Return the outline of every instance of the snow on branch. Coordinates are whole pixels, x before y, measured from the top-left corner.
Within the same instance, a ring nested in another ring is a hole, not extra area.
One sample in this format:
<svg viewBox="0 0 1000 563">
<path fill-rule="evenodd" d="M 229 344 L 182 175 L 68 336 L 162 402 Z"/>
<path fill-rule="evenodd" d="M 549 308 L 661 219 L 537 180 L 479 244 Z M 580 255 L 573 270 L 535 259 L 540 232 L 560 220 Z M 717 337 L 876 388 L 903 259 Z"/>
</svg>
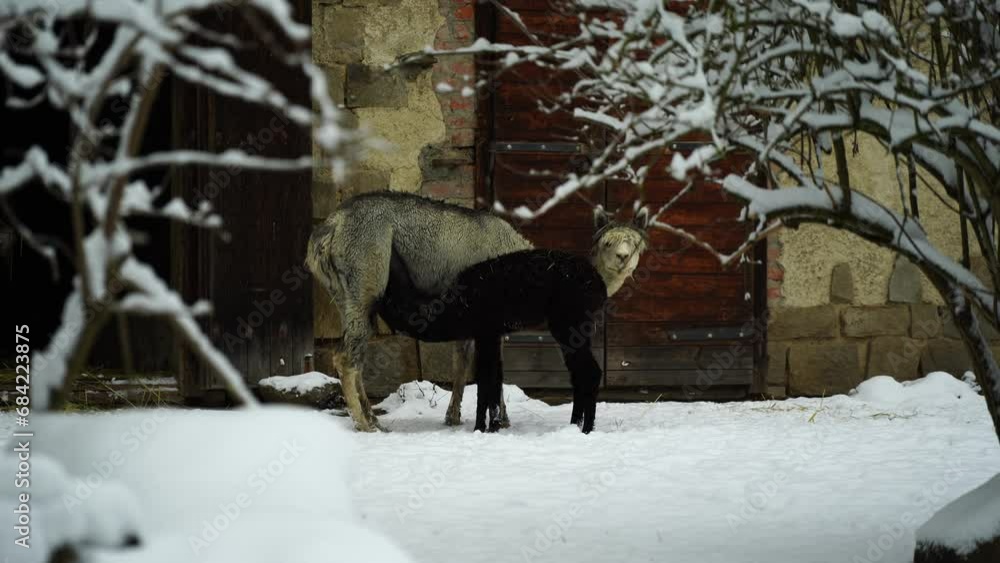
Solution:
<svg viewBox="0 0 1000 563">
<path fill-rule="evenodd" d="M 547 198 L 508 211 L 522 220 L 536 218 L 576 193 L 611 179 L 632 181 L 640 199 L 653 162 L 667 162 L 662 171 L 681 181 L 717 172 L 719 162 L 735 152 L 749 153 L 755 161 L 747 171 L 726 178 L 723 189 L 747 202 L 744 219 L 756 221 L 741 249 L 783 223 L 818 222 L 854 232 L 913 259 L 943 292 L 954 287 L 964 295 L 947 301 L 971 303 L 993 327 L 1000 328 L 1000 313 L 994 289 L 1000 284 L 1000 261 L 992 206 L 1000 201 L 1000 6 L 993 1 L 949 2 L 832 2 L 809 0 L 721 0 L 710 2 L 666 2 L 659 0 L 565 0 L 560 3 L 576 30 L 557 37 L 527 32 L 524 41 L 494 43 L 482 38 L 460 50 L 429 49 L 399 58 L 397 66 L 452 55 L 478 55 L 481 67 L 497 75 L 532 66 L 571 80 L 551 83 L 539 110 L 564 112 L 581 123 L 576 141 L 591 149 L 584 167 L 567 174 Z M 930 242 L 911 203 L 928 175 L 941 185 L 929 190 L 966 223 L 988 266 L 990 279 L 981 280 Z M 899 181 L 900 204 L 893 210 L 852 189 L 848 150 L 857 134 L 875 139 L 903 179 L 912 160 L 915 171 L 910 187 Z M 666 208 L 652 223 L 728 263 L 738 254 L 714 248 L 672 224 Z M 997 395 L 1000 404 L 1000 376 L 991 357 L 979 364 Z M 695 139 L 704 145 L 689 151 L 673 151 L 675 144 Z M 522 19 L 503 9 L 497 15 L 513 19 L 515 28 L 524 28 Z M 700 181 L 697 189 L 718 189 L 717 182 Z M 491 86 L 488 75 L 476 81 L 481 88 Z M 791 189 L 775 189 L 789 181 Z"/>
<path fill-rule="evenodd" d="M 283 0 L 171 0 L 163 2 L 136 0 L 0 0 L 0 76 L 10 89 L 4 102 L 12 111 L 44 103 L 67 114 L 73 129 L 71 146 L 67 155 L 53 155 L 38 147 L 29 147 L 17 162 L 0 168 L 0 201 L 3 211 L 30 244 L 55 262 L 52 249 L 40 243 L 17 217 L 18 209 L 7 200 L 16 190 L 44 188 L 70 205 L 74 240 L 66 250 L 76 269 L 75 289 L 64 305 L 63 321 L 55 339 L 34 367 L 38 405 L 59 408 L 86 359 L 91 345 L 109 316 L 126 313 L 154 314 L 165 318 L 188 345 L 224 382 L 237 399 L 248 404 L 255 403 L 232 364 L 214 348 L 193 317 L 205 307 L 190 308 L 132 254 L 134 245 L 124 219 L 136 215 L 155 215 L 205 228 L 219 227 L 222 221 L 207 201 L 190 202 L 175 198 L 162 205 L 159 188 L 151 187 L 135 176 L 154 169 L 191 165 L 277 171 L 300 170 L 318 166 L 329 167 L 339 177 L 372 143 L 346 121 L 345 113 L 330 100 L 324 73 L 312 63 L 309 25 L 294 20 L 290 4 Z M 282 158 L 257 157 L 234 147 L 217 153 L 180 147 L 146 154 L 139 153 L 153 101 L 166 75 L 221 96 L 242 100 L 274 112 L 279 119 L 310 131 L 321 156 L 318 162 L 311 154 Z M 306 92 L 289 91 L 285 85 L 272 82 L 236 55 L 252 49 L 267 49 L 280 63 L 302 75 L 309 85 Z M 238 38 L 200 15 L 215 12 L 242 19 L 256 31 L 252 39 Z M 112 121 L 106 118 L 112 105 L 128 109 Z M 65 28 L 85 22 L 79 34 L 65 34 Z M 306 93 L 309 103 L 295 102 Z"/>
</svg>

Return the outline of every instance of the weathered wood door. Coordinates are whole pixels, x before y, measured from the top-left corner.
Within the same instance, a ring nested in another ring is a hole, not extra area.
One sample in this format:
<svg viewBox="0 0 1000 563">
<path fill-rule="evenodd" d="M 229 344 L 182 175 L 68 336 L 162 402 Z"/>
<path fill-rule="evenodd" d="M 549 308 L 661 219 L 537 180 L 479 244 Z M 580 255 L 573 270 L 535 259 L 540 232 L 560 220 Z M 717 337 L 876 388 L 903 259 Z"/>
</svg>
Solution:
<svg viewBox="0 0 1000 563">
<path fill-rule="evenodd" d="M 715 257 L 664 231 L 653 230 L 650 249 L 641 260 L 634 277 L 608 304 L 605 324 L 595 337 L 595 355 L 605 369 L 605 397 L 629 396 L 652 391 L 670 396 L 708 399 L 744 396 L 750 390 L 763 346 L 762 330 L 755 330 L 755 303 L 760 304 L 761 270 L 750 261 L 724 270 Z M 481 104 L 478 194 L 487 201 L 498 201 L 508 208 L 527 203 L 533 208 L 546 199 L 562 174 L 585 163 L 588 144 L 601 143 L 568 114 L 539 112 L 538 101 L 549 99 L 577 77 L 526 66 L 494 77 L 490 98 Z M 633 185 L 614 180 L 582 192 L 520 229 L 537 245 L 588 254 L 592 243 L 592 207 L 598 203 L 628 219 L 637 194 Z M 684 197 L 663 219 L 697 235 L 723 251 L 733 251 L 746 236 L 747 226 L 737 221 L 742 206 L 716 187 L 708 186 Z M 569 388 L 569 380 L 557 346 L 546 332 L 529 332 L 509 336 L 504 354 L 506 381 L 537 390 Z M 543 41 L 576 32 L 576 18 L 556 11 L 547 2 L 507 1 L 519 14 L 523 23 Z M 661 155 L 644 187 L 646 204 L 654 211 L 680 192 L 684 185 L 670 178 L 664 170 L 674 151 L 692 150 L 693 143 L 677 145 Z M 485 7 L 477 15 L 479 34 L 504 43 L 526 43 L 525 35 L 513 21 Z M 717 166 L 722 174 L 747 165 L 747 159 L 733 158 Z"/>
<path fill-rule="evenodd" d="M 303 265 L 306 245 L 311 228 L 312 209 L 310 171 L 274 173 L 229 168 L 188 168 L 175 171 L 173 190 L 193 204 L 208 199 L 224 220 L 223 233 L 179 227 L 174 231 L 172 279 L 188 298 L 208 298 L 215 310 L 204 324 L 212 339 L 252 384 L 269 375 L 301 373 L 304 355 L 313 350 L 312 284 Z M 270 157 L 300 156 L 311 151 L 310 131 L 296 127 L 279 114 L 265 108 L 229 98 L 222 98 L 201 88 L 176 83 L 173 99 L 174 145 L 220 152 L 232 148 Z M 309 107 L 308 81 L 281 61 L 279 53 L 264 47 L 240 52 L 238 60 L 294 95 L 294 101 Z M 206 390 L 222 388 L 189 354 L 181 353 L 179 365 L 183 393 L 195 398 Z M 242 37 L 259 39 L 236 9 L 220 14 L 210 13 L 204 25 Z M 312 13 L 309 0 L 294 0 L 293 5 L 295 20 L 308 24 Z"/>
</svg>

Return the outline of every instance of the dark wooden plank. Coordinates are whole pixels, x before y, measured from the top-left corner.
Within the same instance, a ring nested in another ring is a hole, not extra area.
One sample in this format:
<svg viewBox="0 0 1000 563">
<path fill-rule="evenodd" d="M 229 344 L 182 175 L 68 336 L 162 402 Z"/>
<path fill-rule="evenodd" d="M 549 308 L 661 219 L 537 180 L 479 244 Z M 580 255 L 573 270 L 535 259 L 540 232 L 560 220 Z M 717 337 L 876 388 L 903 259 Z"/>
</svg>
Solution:
<svg viewBox="0 0 1000 563">
<path fill-rule="evenodd" d="M 572 387 L 569 374 L 566 370 L 560 371 L 515 371 L 504 369 L 504 382 L 508 384 L 513 384 L 525 389 L 539 388 L 552 389 L 569 389 Z"/>
<path fill-rule="evenodd" d="M 745 343 L 735 342 L 729 345 L 720 346 L 692 345 L 678 345 L 647 347 L 610 347 L 607 351 L 607 368 L 622 371 L 674 370 L 681 369 L 752 369 L 754 365 L 753 347 Z"/>
<path fill-rule="evenodd" d="M 652 294 L 633 295 L 627 302 L 626 305 L 608 309 L 608 318 L 612 321 L 627 321 L 643 323 L 658 322 L 673 323 L 677 326 L 688 326 L 722 324 L 739 324 L 751 318 L 752 308 L 741 299 L 729 298 L 726 303 L 713 299 L 708 305 L 704 299 L 672 299 L 667 296 Z"/>
<path fill-rule="evenodd" d="M 656 275 L 649 275 L 647 279 L 641 279 L 637 277 L 634 283 L 635 294 L 646 294 L 657 295 L 672 299 L 702 299 L 725 298 L 737 295 L 742 300 L 745 293 L 748 289 L 742 272 L 729 273 L 712 275 L 706 274 L 672 274 L 660 273 Z M 618 305 L 625 304 L 623 299 Z"/>
<path fill-rule="evenodd" d="M 753 343 L 739 342 L 734 342 L 723 346 L 705 346 L 700 349 L 698 359 L 699 367 L 706 369 L 753 369 L 755 365 L 755 352 Z"/>
<path fill-rule="evenodd" d="M 622 402 L 645 403 L 676 401 L 732 401 L 745 399 L 748 395 L 747 385 L 716 385 L 704 390 L 689 387 L 673 387 L 655 386 L 602 388 L 598 397 L 598 402 Z M 526 393 L 529 397 L 547 402 L 552 405 L 571 403 L 573 398 L 571 389 L 526 389 Z M 523 415 L 512 414 L 516 423 L 520 416 L 531 417 L 527 414 Z M 598 412 L 598 424 L 602 421 L 599 407 Z"/>
<path fill-rule="evenodd" d="M 646 347 L 612 347 L 607 349 L 607 365 L 609 369 L 628 371 L 636 370 L 683 369 L 693 369 L 699 367 L 698 360 L 699 346 L 674 346 Z"/>
<path fill-rule="evenodd" d="M 753 370 L 747 369 L 724 370 L 710 373 L 705 370 L 644 370 L 634 371 L 608 370 L 606 375 L 607 387 L 688 386 L 699 388 L 709 388 L 714 385 L 748 385 L 752 382 Z"/>
<path fill-rule="evenodd" d="M 614 347 L 627 346 L 665 346 L 676 345 L 676 341 L 671 338 L 671 332 L 678 329 L 689 328 L 693 326 L 717 327 L 722 325 L 704 321 L 696 322 L 685 322 L 680 323 L 662 322 L 612 322 L 607 325 L 608 338 L 607 343 L 609 353 Z M 747 338 L 740 340 L 729 340 L 725 341 L 707 340 L 699 342 L 689 342 L 685 345 L 728 346 L 735 342 L 749 343 L 761 337 L 752 331 L 754 324 L 749 318 L 742 322 L 736 322 L 729 325 L 746 329 Z"/>
<path fill-rule="evenodd" d="M 505 371 L 558 371 L 566 373 L 566 368 L 560 348 L 556 345 L 543 347 L 539 346 L 530 347 L 524 346 L 513 346 L 505 345 L 503 349 L 503 365 Z M 592 352 L 598 363 L 604 365 L 604 348 L 593 348 Z"/>
</svg>

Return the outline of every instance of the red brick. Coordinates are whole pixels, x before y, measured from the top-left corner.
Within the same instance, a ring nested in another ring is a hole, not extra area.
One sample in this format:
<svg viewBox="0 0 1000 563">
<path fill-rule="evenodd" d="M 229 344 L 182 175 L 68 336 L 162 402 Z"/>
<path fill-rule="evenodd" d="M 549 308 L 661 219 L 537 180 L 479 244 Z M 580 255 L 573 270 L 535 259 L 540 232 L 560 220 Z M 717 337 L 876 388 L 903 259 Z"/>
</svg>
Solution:
<svg viewBox="0 0 1000 563">
<path fill-rule="evenodd" d="M 768 268 L 767 275 L 767 279 L 778 281 L 782 281 L 784 276 L 784 271 L 779 267 Z"/>
<path fill-rule="evenodd" d="M 446 68 L 449 72 L 460 75 L 467 75 L 472 76 L 474 73 L 474 64 L 469 61 L 454 61 L 446 65 Z"/>
<path fill-rule="evenodd" d="M 470 128 L 464 128 L 462 129 L 457 129 L 449 131 L 449 141 L 452 146 L 457 147 L 466 147 L 473 146 L 475 141 L 475 130 Z"/>
<path fill-rule="evenodd" d="M 460 6 L 454 10 L 453 14 L 455 19 L 460 20 L 472 20 L 474 16 L 474 6 L 471 4 L 467 4 L 469 5 Z"/>
<path fill-rule="evenodd" d="M 768 300 L 780 300 L 782 296 L 781 288 L 769 288 L 767 291 Z"/>
<path fill-rule="evenodd" d="M 452 38 L 461 42 L 468 42 L 473 36 L 472 26 L 471 23 L 465 22 L 455 22 L 452 28 L 451 38 Z"/>
<path fill-rule="evenodd" d="M 458 112 L 446 117 L 445 122 L 446 129 L 454 129 L 471 128 L 475 127 L 475 123 L 474 118 L 471 112 Z"/>
<path fill-rule="evenodd" d="M 779 259 L 782 250 L 780 246 L 769 246 L 767 252 L 767 257 L 769 261 L 775 261 Z"/>
<path fill-rule="evenodd" d="M 464 110 L 470 111 L 474 109 L 474 104 L 475 98 L 471 97 L 463 97 L 459 96 L 451 99 L 449 104 L 451 109 L 459 111 Z"/>
<path fill-rule="evenodd" d="M 432 197 L 441 199 L 448 198 L 469 198 L 474 196 L 474 184 L 471 182 L 449 181 L 424 181 L 421 187 L 421 193 Z"/>
</svg>

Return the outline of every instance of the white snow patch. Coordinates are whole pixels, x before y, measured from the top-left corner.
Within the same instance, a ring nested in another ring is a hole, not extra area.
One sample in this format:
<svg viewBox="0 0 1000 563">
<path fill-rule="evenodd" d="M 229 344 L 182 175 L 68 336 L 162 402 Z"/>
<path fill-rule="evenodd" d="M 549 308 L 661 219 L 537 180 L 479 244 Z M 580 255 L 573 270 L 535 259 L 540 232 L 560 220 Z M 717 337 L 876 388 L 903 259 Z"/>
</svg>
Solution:
<svg viewBox="0 0 1000 563">
<path fill-rule="evenodd" d="M 933 372 L 921 379 L 901 383 L 889 376 L 877 376 L 864 381 L 850 394 L 853 398 L 875 405 L 885 405 L 903 408 L 936 407 L 946 406 L 959 401 L 972 401 L 979 402 L 981 398 L 968 382 L 957 379 L 946 372 Z"/>
<path fill-rule="evenodd" d="M 301 395 L 330 384 L 340 385 L 339 379 L 332 377 L 320 372 L 314 371 L 302 374 L 289 376 L 274 376 L 262 379 L 258 382 L 259 386 L 271 388 L 281 392 L 292 392 Z"/>
<path fill-rule="evenodd" d="M 334 552 L 338 560 L 410 561 L 394 544 L 358 523 L 349 485 L 353 475 L 353 437 L 340 420 L 315 412 L 287 407 L 268 407 L 249 411 L 145 410 L 139 409 L 96 414 L 33 414 L 31 430 L 44 438 L 32 441 L 33 470 L 43 471 L 47 459 L 55 469 L 32 479 L 33 515 L 43 516 L 44 499 L 50 499 L 58 525 L 46 526 L 38 519 L 32 531 L 60 531 L 64 539 L 80 539 L 83 558 L 94 563 L 118 562 L 153 563 L 209 561 L 216 563 L 271 563 L 279 560 L 313 563 L 327 563 Z M 125 531 L 139 531 L 140 547 L 120 548 L 120 538 Z M 0 497 L 11 488 L 5 479 Z M 62 508 L 72 498 L 72 510 Z M 43 558 L 44 551 L 31 549 Z M 6 467 L 9 456 L 0 459 Z"/>
<path fill-rule="evenodd" d="M 917 539 L 918 543 L 938 545 L 950 548 L 960 556 L 964 556 L 972 552 L 979 544 L 1000 536 L 1000 473 L 990 480 L 956 500 L 938 512 L 917 531 Z"/>
</svg>

